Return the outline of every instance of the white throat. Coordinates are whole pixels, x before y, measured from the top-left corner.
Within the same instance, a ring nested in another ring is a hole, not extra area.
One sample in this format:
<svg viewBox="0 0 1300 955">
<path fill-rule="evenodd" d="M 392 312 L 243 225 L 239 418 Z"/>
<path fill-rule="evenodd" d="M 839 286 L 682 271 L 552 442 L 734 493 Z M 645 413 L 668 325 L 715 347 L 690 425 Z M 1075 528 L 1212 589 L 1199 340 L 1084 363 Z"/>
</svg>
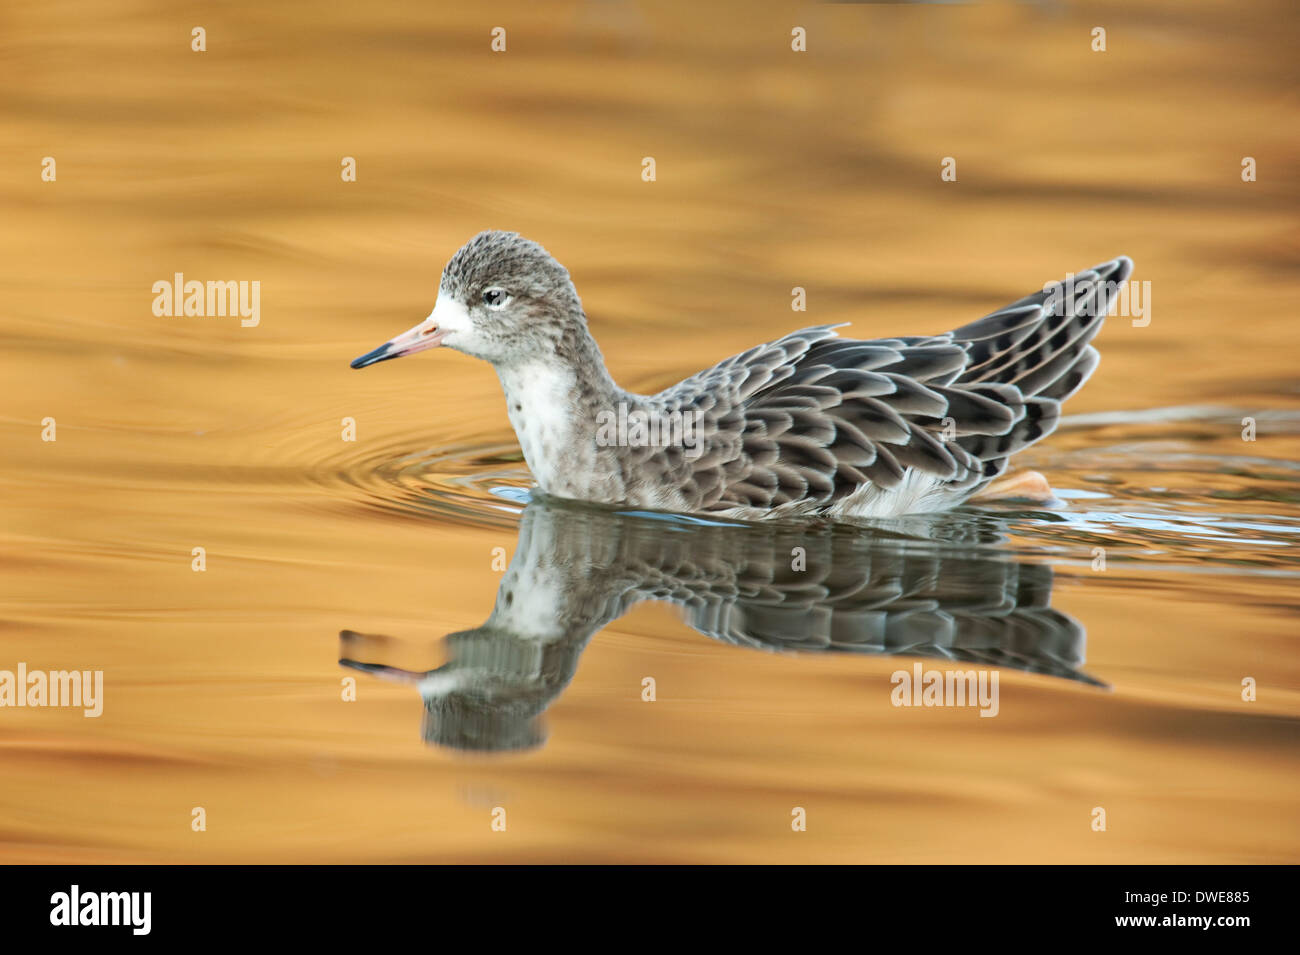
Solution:
<svg viewBox="0 0 1300 955">
<path fill-rule="evenodd" d="M 574 396 L 576 381 L 572 371 L 552 363 L 536 362 L 496 368 L 506 397 L 508 414 L 529 468 L 542 490 L 551 493 L 560 493 L 564 474 L 591 462 L 573 458 L 575 445 L 582 447 L 581 434 L 582 422 L 576 419 L 579 413 Z"/>
</svg>

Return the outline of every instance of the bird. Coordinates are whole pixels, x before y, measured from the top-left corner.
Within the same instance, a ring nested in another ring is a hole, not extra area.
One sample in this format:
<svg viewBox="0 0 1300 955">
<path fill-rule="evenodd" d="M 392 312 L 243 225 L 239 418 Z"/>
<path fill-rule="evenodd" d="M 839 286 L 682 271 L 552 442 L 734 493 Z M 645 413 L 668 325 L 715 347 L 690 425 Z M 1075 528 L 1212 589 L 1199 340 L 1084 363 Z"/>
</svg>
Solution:
<svg viewBox="0 0 1300 955">
<path fill-rule="evenodd" d="M 1092 342 L 1134 265 L 1126 255 L 1081 271 L 965 325 L 941 334 L 858 340 L 840 336 L 844 323 L 803 328 L 735 355 L 653 395 L 622 390 L 610 375 L 569 272 L 543 246 L 514 232 L 489 230 L 473 237 L 446 262 L 432 312 L 422 322 L 350 363 L 356 369 L 441 346 L 490 362 L 497 373 L 526 463 L 542 495 L 609 505 L 748 520 L 888 518 L 950 509 L 984 493 L 1006 471 L 1010 456 L 1049 435 L 1058 424 L 1062 404 L 1087 381 L 1101 358 Z M 1033 473 L 1027 487 L 1053 499 L 1044 479 Z"/>
</svg>

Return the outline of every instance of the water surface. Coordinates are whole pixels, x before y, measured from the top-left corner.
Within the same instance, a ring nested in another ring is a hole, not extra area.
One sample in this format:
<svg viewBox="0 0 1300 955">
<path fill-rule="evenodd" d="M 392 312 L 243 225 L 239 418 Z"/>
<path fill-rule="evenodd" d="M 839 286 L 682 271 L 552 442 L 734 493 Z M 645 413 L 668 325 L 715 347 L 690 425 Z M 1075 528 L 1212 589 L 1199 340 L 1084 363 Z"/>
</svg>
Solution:
<svg viewBox="0 0 1300 955">
<path fill-rule="evenodd" d="M 890 6 L 504 5 L 491 10 L 233 3 L 186 12 L 151 3 L 73 3 L 7 10 L 0 50 L 2 493 L 1 667 L 103 669 L 105 711 L 0 709 L 0 859 L 43 862 L 552 860 L 1252 862 L 1300 859 L 1297 770 L 1300 436 L 1294 15 L 1287 4 L 1255 3 L 1224 18 L 1219 4 Z M 1125 252 L 1152 289 L 1150 324 L 1112 318 L 1097 340 L 1104 360 L 1056 435 L 1018 460 L 1050 478 L 1059 506 L 1008 505 L 857 526 L 702 523 L 533 500 L 492 370 L 461 355 L 433 353 L 355 373 L 347 361 L 428 314 L 442 263 L 483 227 L 520 229 L 569 265 L 616 379 L 651 389 L 799 325 L 851 320 L 860 337 L 941 332 L 1018 298 L 1047 281 Z M 151 287 L 175 275 L 261 282 L 261 320 L 155 317 Z M 998 671 L 1000 709 L 893 707 L 891 674 L 922 666 Z M 810 31 L 807 54 L 788 50 L 793 16 Z M 1108 53 L 1087 46 L 1098 17 L 1109 26 Z M 508 53 L 490 54 L 488 30 L 506 24 Z M 207 26 L 208 52 L 189 50 L 191 27 Z M 943 156 L 958 158 L 958 182 L 939 181 Z M 1259 181 L 1241 182 L 1241 157 L 1257 158 Z M 40 181 L 42 156 L 57 158 L 57 181 Z M 792 287 L 807 289 L 808 312 L 791 312 Z M 357 158 L 357 182 L 340 180 L 342 157 Z M 807 810 L 807 832 L 791 831 L 792 808 Z M 657 181 L 641 181 L 643 157 L 656 157 Z"/>
</svg>

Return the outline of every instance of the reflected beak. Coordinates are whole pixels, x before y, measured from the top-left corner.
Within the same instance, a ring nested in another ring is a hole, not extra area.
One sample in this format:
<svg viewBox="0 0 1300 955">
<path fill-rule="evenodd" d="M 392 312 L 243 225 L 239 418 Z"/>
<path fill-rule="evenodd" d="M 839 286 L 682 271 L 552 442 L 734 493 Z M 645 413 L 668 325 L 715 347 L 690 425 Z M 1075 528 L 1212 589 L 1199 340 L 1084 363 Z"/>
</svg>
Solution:
<svg viewBox="0 0 1300 955">
<path fill-rule="evenodd" d="M 400 357 L 440 346 L 447 332 L 430 318 L 351 362 L 351 368 L 358 369 L 383 361 Z"/>
<path fill-rule="evenodd" d="M 425 672 L 408 670 L 386 665 L 366 663 L 346 658 L 341 658 L 338 663 L 344 667 L 362 671 L 394 682 L 418 685 L 425 676 Z"/>
</svg>

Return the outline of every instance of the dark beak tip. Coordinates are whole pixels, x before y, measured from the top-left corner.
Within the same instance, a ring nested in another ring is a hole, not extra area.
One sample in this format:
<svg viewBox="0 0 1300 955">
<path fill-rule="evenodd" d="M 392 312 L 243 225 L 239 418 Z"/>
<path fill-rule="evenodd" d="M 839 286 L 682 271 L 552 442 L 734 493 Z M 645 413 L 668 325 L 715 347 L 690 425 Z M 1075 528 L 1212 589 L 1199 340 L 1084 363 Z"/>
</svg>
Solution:
<svg viewBox="0 0 1300 955">
<path fill-rule="evenodd" d="M 350 364 L 351 369 L 359 369 L 394 356 L 389 355 L 390 345 L 387 343 L 353 360 Z"/>
</svg>

